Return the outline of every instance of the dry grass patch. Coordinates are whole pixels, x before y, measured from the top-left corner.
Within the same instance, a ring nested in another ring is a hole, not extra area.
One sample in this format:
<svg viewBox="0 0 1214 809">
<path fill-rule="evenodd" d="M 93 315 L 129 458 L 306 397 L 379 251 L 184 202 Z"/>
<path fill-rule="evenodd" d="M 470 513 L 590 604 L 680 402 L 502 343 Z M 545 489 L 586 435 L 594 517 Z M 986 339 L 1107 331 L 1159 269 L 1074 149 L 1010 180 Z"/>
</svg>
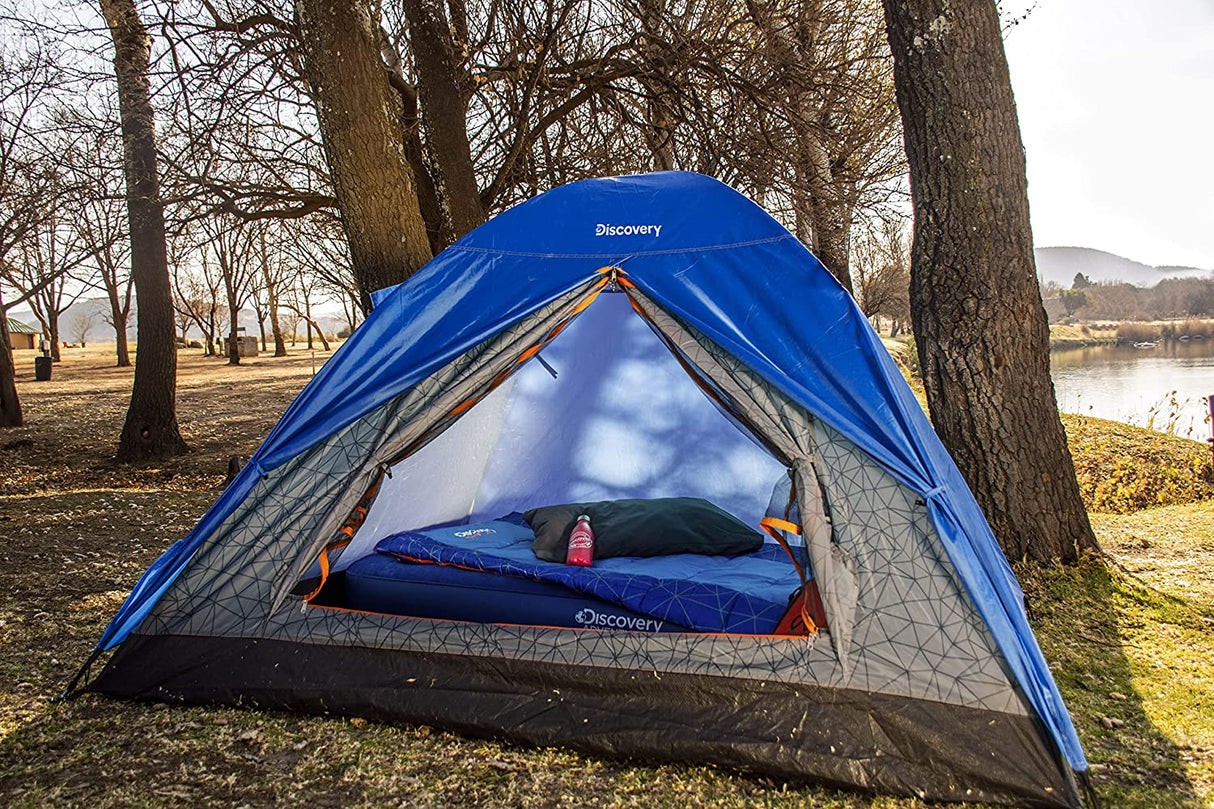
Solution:
<svg viewBox="0 0 1214 809">
<path fill-rule="evenodd" d="M 1188 503 L 1214 498 L 1214 471 L 1211 467 L 1211 453 L 1208 446 L 1193 440 L 1121 423 L 1079 415 L 1063 414 L 1062 418 L 1067 434 L 1082 495 L 1089 511 L 1127 513 L 1150 507 Z"/>
</svg>

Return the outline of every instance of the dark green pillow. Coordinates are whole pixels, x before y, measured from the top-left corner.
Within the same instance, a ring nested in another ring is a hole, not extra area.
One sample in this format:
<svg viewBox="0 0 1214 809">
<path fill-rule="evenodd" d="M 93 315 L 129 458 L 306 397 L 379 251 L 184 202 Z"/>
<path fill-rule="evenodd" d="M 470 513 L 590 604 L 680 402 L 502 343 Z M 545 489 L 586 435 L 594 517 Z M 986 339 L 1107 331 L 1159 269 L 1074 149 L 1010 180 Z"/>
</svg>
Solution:
<svg viewBox="0 0 1214 809">
<path fill-rule="evenodd" d="M 649 557 L 685 553 L 708 555 L 739 555 L 754 552 L 763 545 L 763 536 L 726 512 L 701 498 L 661 498 L 653 499 L 616 500 L 548 506 L 526 511 L 523 516 L 534 532 L 533 552 L 540 559 L 555 562 L 565 562 L 569 536 L 579 515 L 588 514 L 595 537 L 594 558 L 601 559 L 619 556 Z"/>
</svg>

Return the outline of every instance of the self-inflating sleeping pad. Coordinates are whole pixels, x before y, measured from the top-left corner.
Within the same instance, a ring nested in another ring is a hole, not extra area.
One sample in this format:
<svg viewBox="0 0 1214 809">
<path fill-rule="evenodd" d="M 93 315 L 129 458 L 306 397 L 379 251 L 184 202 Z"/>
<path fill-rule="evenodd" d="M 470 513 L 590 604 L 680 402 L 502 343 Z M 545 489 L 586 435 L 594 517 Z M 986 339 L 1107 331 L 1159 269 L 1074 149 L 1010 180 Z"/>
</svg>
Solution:
<svg viewBox="0 0 1214 809">
<path fill-rule="evenodd" d="M 561 586 L 644 616 L 703 632 L 749 634 L 770 634 L 787 608 L 789 596 L 801 585 L 795 569 L 779 546 L 765 544 L 755 553 L 734 557 L 681 554 L 650 558 L 620 557 L 596 561 L 592 567 L 584 568 L 538 560 L 532 552 L 533 533 L 515 514 L 506 519 L 477 524 L 398 533 L 379 541 L 375 550 L 414 562 L 439 564 Z"/>
</svg>

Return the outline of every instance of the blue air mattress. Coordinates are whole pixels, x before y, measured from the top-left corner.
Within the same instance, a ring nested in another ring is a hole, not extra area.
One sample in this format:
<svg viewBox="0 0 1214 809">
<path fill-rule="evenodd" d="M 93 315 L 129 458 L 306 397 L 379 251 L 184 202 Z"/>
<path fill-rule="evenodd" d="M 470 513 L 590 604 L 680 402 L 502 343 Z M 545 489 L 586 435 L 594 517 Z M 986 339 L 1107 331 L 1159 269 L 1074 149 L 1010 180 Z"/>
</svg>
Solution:
<svg viewBox="0 0 1214 809">
<path fill-rule="evenodd" d="M 376 546 L 378 552 L 414 562 L 445 566 L 533 584 L 552 585 L 652 619 L 701 632 L 753 634 L 770 634 L 788 607 L 788 598 L 801 583 L 794 568 L 779 546 L 767 545 L 752 554 L 734 557 L 682 554 L 645 558 L 619 557 L 596 561 L 593 567 L 585 568 L 538 560 L 530 549 L 533 536 L 528 526 L 512 516 L 501 520 L 471 525 L 403 532 L 381 540 Z M 569 626 L 549 620 L 520 622 Z M 522 601 L 516 591 L 505 597 Z"/>
<path fill-rule="evenodd" d="M 409 563 L 385 554 L 374 554 L 355 561 L 346 571 L 344 606 L 353 609 L 420 617 L 463 621 L 648 632 L 687 632 L 687 628 L 631 611 L 555 584 L 442 565 Z"/>
</svg>

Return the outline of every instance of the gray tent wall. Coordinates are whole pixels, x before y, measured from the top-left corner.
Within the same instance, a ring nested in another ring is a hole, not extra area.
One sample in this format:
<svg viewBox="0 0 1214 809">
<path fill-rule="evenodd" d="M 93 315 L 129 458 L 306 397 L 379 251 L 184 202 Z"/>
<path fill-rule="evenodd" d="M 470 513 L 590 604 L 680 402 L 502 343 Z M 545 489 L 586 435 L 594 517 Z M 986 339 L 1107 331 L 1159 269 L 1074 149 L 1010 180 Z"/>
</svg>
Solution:
<svg viewBox="0 0 1214 809">
<path fill-rule="evenodd" d="M 1078 797 L 1045 734 L 1007 673 L 993 641 L 965 592 L 915 495 L 837 433 L 633 289 L 630 295 L 656 329 L 730 400 L 731 407 L 795 470 L 802 514 L 814 514 L 823 493 L 831 519 L 808 527 L 808 545 L 832 630 L 817 638 L 625 633 L 436 621 L 308 606 L 290 593 L 383 467 L 431 440 L 514 369 L 522 351 L 550 339 L 606 282 L 597 279 L 481 344 L 427 380 L 263 478 L 239 509 L 223 523 L 91 686 L 93 690 L 142 698 L 234 703 L 418 721 L 532 743 L 555 743 L 605 754 L 710 761 L 737 768 L 938 799 L 1007 801 L 1047 806 L 1077 806 Z"/>
</svg>

